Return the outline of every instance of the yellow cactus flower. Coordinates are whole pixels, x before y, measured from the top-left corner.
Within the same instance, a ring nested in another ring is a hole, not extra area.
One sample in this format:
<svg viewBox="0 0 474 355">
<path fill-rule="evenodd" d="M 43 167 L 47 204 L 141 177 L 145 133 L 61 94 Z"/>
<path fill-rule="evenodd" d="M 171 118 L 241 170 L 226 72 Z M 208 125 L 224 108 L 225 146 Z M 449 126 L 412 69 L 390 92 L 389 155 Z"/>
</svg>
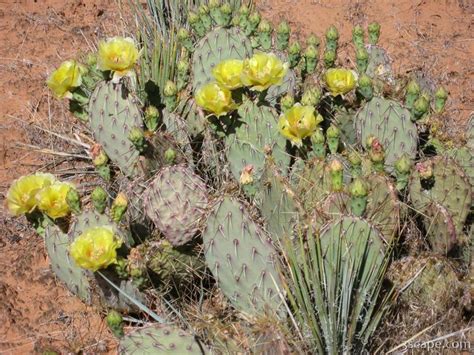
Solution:
<svg viewBox="0 0 474 355">
<path fill-rule="evenodd" d="M 250 58 L 245 60 L 243 64 L 243 68 L 241 80 L 244 85 L 249 87 L 253 90 L 259 91 L 263 91 L 267 89 L 272 85 L 280 85 L 288 70 L 288 63 L 283 63 L 275 54 L 257 53 Z"/>
<path fill-rule="evenodd" d="M 53 71 L 46 81 L 47 85 L 52 91 L 56 97 L 60 99 L 65 98 L 72 98 L 71 90 L 78 87 L 82 84 L 82 75 L 86 72 L 86 68 L 80 64 L 73 60 L 67 60 L 62 63 L 55 71 Z"/>
<path fill-rule="evenodd" d="M 36 206 L 36 194 L 42 189 L 54 183 L 56 178 L 51 174 L 37 173 L 35 174 L 21 177 L 13 182 L 7 194 L 7 204 L 10 211 L 13 215 L 18 216 L 18 215 L 31 212 Z"/>
<path fill-rule="evenodd" d="M 222 86 L 215 82 L 210 83 L 205 85 L 198 90 L 195 97 L 197 105 L 203 108 L 204 110 L 214 114 L 219 117 L 219 116 L 224 115 L 234 110 L 237 106 L 233 100 L 230 90 Z"/>
<path fill-rule="evenodd" d="M 303 106 L 299 104 L 295 104 L 292 108 L 288 110 L 283 114 L 281 116 L 278 124 L 280 132 L 284 137 L 290 140 L 293 145 L 300 147 L 303 139 L 312 135 L 316 129 L 319 123 L 323 121 L 322 117 L 319 113 L 316 117 L 314 107 L 310 106 Z"/>
<path fill-rule="evenodd" d="M 111 226 L 102 226 L 100 227 L 93 227 L 88 229 L 74 240 L 70 247 L 70 254 L 78 266 L 90 270 L 94 272 L 100 269 L 105 268 L 117 261 L 117 256 L 116 249 L 121 246 L 122 242 L 114 236 L 114 232 Z"/>
<path fill-rule="evenodd" d="M 70 184 L 62 182 L 57 182 L 40 190 L 36 195 L 36 199 L 37 207 L 43 212 L 51 218 L 55 219 L 67 216 L 70 212 L 70 208 L 67 202 L 66 198 L 68 191 L 74 186 Z"/>
<path fill-rule="evenodd" d="M 234 59 L 230 59 L 221 62 L 213 68 L 213 75 L 217 82 L 228 89 L 233 90 L 242 87 L 241 77 L 243 68 L 243 61 Z"/>
<path fill-rule="evenodd" d="M 341 68 L 339 69 L 333 68 L 326 70 L 325 79 L 327 86 L 329 90 L 333 96 L 342 95 L 354 89 L 356 85 L 357 75 L 354 71 Z"/>
<path fill-rule="evenodd" d="M 105 71 L 109 70 L 114 72 L 114 79 L 119 79 L 124 76 L 132 70 L 138 59 L 139 52 L 132 38 L 114 37 L 99 43 L 98 57 L 97 64 L 99 69 Z"/>
</svg>

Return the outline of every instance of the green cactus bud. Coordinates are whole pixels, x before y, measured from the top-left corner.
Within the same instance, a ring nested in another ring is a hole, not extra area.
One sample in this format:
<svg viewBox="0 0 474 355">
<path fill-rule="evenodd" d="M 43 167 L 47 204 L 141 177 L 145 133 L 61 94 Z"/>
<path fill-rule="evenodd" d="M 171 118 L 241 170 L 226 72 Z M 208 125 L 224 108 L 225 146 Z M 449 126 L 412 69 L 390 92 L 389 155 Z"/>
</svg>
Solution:
<svg viewBox="0 0 474 355">
<path fill-rule="evenodd" d="M 327 29 L 326 34 L 326 49 L 329 50 L 336 51 L 338 44 L 339 33 L 336 27 L 332 25 Z"/>
<path fill-rule="evenodd" d="M 198 11 L 199 13 L 199 17 L 201 22 L 206 30 L 206 31 L 210 31 L 212 27 L 212 20 L 210 15 L 210 11 L 208 7 L 206 5 L 202 4 L 202 6 L 201 4 Z"/>
<path fill-rule="evenodd" d="M 369 61 L 369 55 L 367 51 L 364 47 L 357 49 L 356 54 L 356 62 L 359 73 L 365 73 L 367 69 Z"/>
<path fill-rule="evenodd" d="M 211 10 L 217 8 L 221 7 L 220 6 L 220 1 L 218 0 L 209 0 L 208 5 L 209 9 Z"/>
<path fill-rule="evenodd" d="M 415 80 L 413 80 L 408 83 L 406 90 L 405 105 L 408 109 L 412 109 L 415 102 L 420 94 L 420 88 L 418 84 Z"/>
<path fill-rule="evenodd" d="M 373 95 L 373 85 L 372 80 L 368 75 L 364 74 L 359 77 L 358 84 L 357 92 L 363 96 L 366 100 L 368 100 L 372 99 Z"/>
<path fill-rule="evenodd" d="M 91 199 L 94 207 L 98 213 L 102 214 L 104 213 L 106 209 L 108 196 L 107 193 L 102 187 L 98 186 L 93 191 L 91 195 Z"/>
<path fill-rule="evenodd" d="M 71 211 L 75 214 L 80 214 L 81 212 L 81 200 L 79 194 L 75 188 L 70 188 L 67 193 L 66 197 L 66 201 Z"/>
<path fill-rule="evenodd" d="M 280 106 L 282 111 L 286 111 L 290 109 L 294 105 L 295 101 L 293 96 L 292 95 L 288 93 L 280 99 Z"/>
<path fill-rule="evenodd" d="M 443 87 L 439 87 L 436 92 L 435 94 L 435 98 L 434 111 L 437 113 L 441 113 L 444 109 L 448 97 L 448 93 Z"/>
<path fill-rule="evenodd" d="M 111 178 L 111 174 L 110 167 L 107 165 L 104 165 L 100 166 L 96 166 L 96 170 L 99 176 L 104 180 L 108 182 Z"/>
<path fill-rule="evenodd" d="M 331 187 L 334 192 L 342 191 L 343 187 L 343 166 L 341 162 L 337 159 L 333 159 L 329 164 L 329 170 L 331 178 Z"/>
<path fill-rule="evenodd" d="M 292 68 L 296 67 L 301 58 L 301 47 L 298 41 L 294 41 L 289 48 L 288 52 L 288 56 L 290 67 Z"/>
<path fill-rule="evenodd" d="M 334 66 L 337 55 L 336 56 L 336 51 L 332 50 L 326 50 L 324 54 L 324 63 L 326 68 L 330 68 Z"/>
<path fill-rule="evenodd" d="M 107 325 L 108 325 L 112 333 L 118 338 L 120 338 L 124 336 L 123 323 L 123 319 L 121 315 L 117 311 L 113 310 L 110 310 L 106 318 Z"/>
<path fill-rule="evenodd" d="M 247 16 L 247 18 L 250 14 L 250 10 L 248 6 L 244 4 L 245 5 L 241 5 L 241 7 L 239 9 L 239 15 Z"/>
<path fill-rule="evenodd" d="M 193 45 L 191 37 L 188 30 L 185 28 L 179 28 L 177 36 L 178 40 L 182 45 L 185 48 L 190 52 L 192 52 L 194 48 L 193 49 Z"/>
<path fill-rule="evenodd" d="M 248 23 L 247 21 L 246 27 L 243 27 L 245 35 L 250 36 L 254 33 L 258 26 L 260 22 L 261 18 L 259 13 L 257 12 L 252 12 L 248 18 Z"/>
<path fill-rule="evenodd" d="M 412 110 L 412 119 L 417 120 L 421 118 L 428 112 L 429 108 L 429 100 L 427 99 L 425 95 L 420 95 L 416 101 L 414 102 Z"/>
<path fill-rule="evenodd" d="M 338 150 L 339 145 L 340 131 L 336 126 L 331 124 L 327 130 L 326 133 L 329 150 L 330 150 L 331 154 L 336 154 Z"/>
<path fill-rule="evenodd" d="M 184 89 L 187 85 L 189 80 L 189 69 L 190 67 L 189 62 L 187 58 L 179 61 L 177 65 L 177 70 L 178 74 L 177 81 L 177 89 L 180 91 Z"/>
<path fill-rule="evenodd" d="M 369 24 L 368 29 L 369 43 L 373 45 L 376 45 L 379 39 L 380 35 L 380 31 L 381 27 L 379 23 L 375 22 Z"/>
<path fill-rule="evenodd" d="M 175 150 L 171 148 L 168 148 L 165 152 L 164 156 L 165 160 L 168 164 L 172 164 L 175 162 L 177 154 Z"/>
<path fill-rule="evenodd" d="M 354 44 L 356 48 L 364 48 L 364 32 L 363 28 L 359 25 L 357 25 L 353 28 L 352 33 L 352 39 Z"/>
<path fill-rule="evenodd" d="M 354 215 L 359 217 L 363 215 L 365 211 L 367 204 L 367 199 L 368 189 L 366 184 L 361 178 L 357 178 L 353 180 L 350 186 L 351 202 L 351 210 Z"/>
<path fill-rule="evenodd" d="M 126 195 L 123 193 L 118 193 L 112 204 L 111 208 L 110 209 L 110 216 L 113 221 L 117 223 L 121 221 L 124 214 L 125 213 L 128 206 L 128 201 Z"/>
<path fill-rule="evenodd" d="M 317 65 L 319 54 L 319 53 L 316 47 L 312 45 L 309 45 L 306 49 L 304 55 L 304 59 L 305 65 L 304 70 L 306 74 L 310 74 L 314 73 Z"/>
<path fill-rule="evenodd" d="M 222 15 L 222 21 L 217 25 L 225 26 L 229 26 L 231 22 L 232 18 L 232 9 L 231 7 L 227 2 L 220 7 L 220 12 Z"/>
<path fill-rule="evenodd" d="M 139 128 L 137 127 L 133 127 L 130 131 L 128 138 L 139 152 L 142 153 L 146 150 L 147 146 L 147 142 L 144 135 L 143 131 Z"/>
<path fill-rule="evenodd" d="M 237 17 L 234 22 L 238 22 L 239 27 L 244 30 L 244 32 L 248 30 L 250 28 L 250 24 L 249 17 L 250 11 L 247 5 L 242 5 L 239 10 Z"/>
<path fill-rule="evenodd" d="M 397 190 L 401 191 L 405 189 L 408 184 L 408 182 L 412 165 L 412 163 L 410 159 L 407 154 L 403 154 L 401 158 L 397 160 L 395 164 L 396 186 Z"/>
<path fill-rule="evenodd" d="M 87 66 L 92 67 L 96 66 L 97 62 L 97 54 L 93 53 L 88 53 L 86 58 L 86 62 Z"/>
<path fill-rule="evenodd" d="M 260 23 L 258 27 L 258 34 L 260 46 L 265 50 L 269 50 L 271 48 L 272 44 L 272 38 L 271 33 L 272 29 L 270 24 L 267 20 L 263 19 Z"/>
<path fill-rule="evenodd" d="M 177 105 L 177 94 L 178 90 L 176 84 L 169 80 L 168 80 L 165 85 L 163 93 L 164 93 L 164 102 L 166 107 L 168 111 L 173 112 Z"/>
<path fill-rule="evenodd" d="M 199 15 L 191 11 L 190 11 L 188 15 L 188 20 L 191 27 L 195 32 L 197 36 L 201 38 L 205 35 L 207 31 Z"/>
<path fill-rule="evenodd" d="M 148 130 L 153 132 L 154 130 L 155 132 L 158 127 L 159 121 L 159 111 L 155 106 L 151 105 L 146 108 L 146 109 L 144 113 L 144 122 Z"/>
<path fill-rule="evenodd" d="M 313 34 L 311 34 L 307 39 L 306 43 L 308 47 L 309 46 L 311 45 L 317 48 L 319 48 L 320 44 L 320 38 L 317 36 Z"/>
<path fill-rule="evenodd" d="M 92 161 L 95 167 L 97 167 L 106 165 L 109 159 L 105 152 L 100 144 L 94 144 L 91 149 L 90 154 L 91 152 Z"/>
<path fill-rule="evenodd" d="M 322 96 L 320 89 L 316 87 L 305 90 L 303 94 L 301 101 L 301 104 L 307 106 L 317 106 L 319 103 L 321 99 L 321 94 Z"/>
<path fill-rule="evenodd" d="M 311 136 L 312 150 L 313 155 L 317 157 L 322 159 L 326 156 L 325 139 L 324 135 L 321 129 L 317 129 Z"/>
<path fill-rule="evenodd" d="M 290 36 L 291 29 L 286 21 L 282 21 L 279 25 L 277 29 L 277 33 L 276 44 L 278 50 L 286 50 L 288 47 Z"/>
<path fill-rule="evenodd" d="M 349 153 L 348 159 L 351 165 L 351 174 L 353 177 L 357 177 L 361 175 L 362 173 L 362 160 L 359 153 L 357 151 L 353 150 Z"/>
<path fill-rule="evenodd" d="M 383 148 L 379 140 L 376 138 L 372 136 L 373 137 L 368 137 L 367 142 L 370 147 L 369 153 L 369 157 L 372 163 L 373 168 L 377 172 L 383 172 L 384 170 L 385 157 L 385 153 Z"/>
<path fill-rule="evenodd" d="M 117 257 L 117 260 L 115 264 L 114 265 L 114 270 L 120 278 L 125 279 L 127 279 L 129 276 L 128 271 L 127 273 L 128 260 L 122 257 Z"/>
</svg>

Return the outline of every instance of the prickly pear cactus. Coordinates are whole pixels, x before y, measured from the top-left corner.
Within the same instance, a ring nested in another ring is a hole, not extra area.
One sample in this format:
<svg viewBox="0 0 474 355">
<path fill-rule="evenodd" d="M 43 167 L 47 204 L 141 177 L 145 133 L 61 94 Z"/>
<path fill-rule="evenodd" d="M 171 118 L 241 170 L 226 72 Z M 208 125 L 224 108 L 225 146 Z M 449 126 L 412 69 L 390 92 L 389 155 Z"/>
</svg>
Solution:
<svg viewBox="0 0 474 355">
<path fill-rule="evenodd" d="M 343 192 L 334 192 L 327 195 L 323 201 L 314 208 L 311 216 L 310 222 L 313 232 L 318 233 L 323 226 L 330 222 L 341 218 L 350 214 L 350 197 L 347 193 Z"/>
<path fill-rule="evenodd" d="M 91 286 L 89 280 L 91 273 L 77 266 L 71 257 L 68 249 L 71 241 L 67 234 L 62 232 L 57 226 L 49 226 L 46 228 L 45 239 L 46 250 L 50 259 L 51 267 L 56 276 L 64 283 L 69 290 L 87 304 L 91 304 L 92 300 L 91 291 Z"/>
<path fill-rule="evenodd" d="M 367 51 L 369 55 L 368 64 L 366 71 L 367 75 L 372 78 L 379 78 L 384 79 L 390 82 L 394 81 L 393 80 L 393 75 L 391 65 L 391 61 L 388 55 L 384 49 L 378 46 L 374 45 L 368 45 Z"/>
<path fill-rule="evenodd" d="M 154 223 L 172 245 L 177 246 L 183 245 L 191 241 L 200 229 L 202 221 L 204 217 L 208 203 L 208 196 L 205 185 L 198 176 L 191 171 L 188 167 L 181 165 L 170 166 L 160 170 L 145 192 L 144 201 L 144 209 L 146 214 Z"/>
<path fill-rule="evenodd" d="M 265 99 L 273 108 L 278 102 L 280 97 L 287 94 L 294 96 L 297 88 L 297 78 L 296 74 L 293 69 L 288 69 L 288 70 L 280 85 L 272 85 L 268 90 Z M 284 53 L 280 52 L 276 52 L 276 54 L 282 62 L 288 62 L 288 56 Z"/>
<path fill-rule="evenodd" d="M 447 209 L 443 205 L 433 202 L 424 207 L 421 211 L 426 231 L 426 236 L 432 250 L 436 253 L 442 255 L 446 255 L 458 242 L 455 225 L 451 216 Z"/>
<path fill-rule="evenodd" d="M 357 137 L 354 128 L 355 113 L 349 110 L 343 110 L 341 109 L 336 112 L 333 119 L 331 121 L 339 128 L 341 135 L 341 140 L 345 145 L 354 146 L 357 142 Z"/>
<path fill-rule="evenodd" d="M 219 287 L 237 309 L 242 312 L 255 315 L 269 309 L 281 314 L 283 310 L 281 297 L 278 290 L 282 290 L 278 267 L 278 260 L 276 252 L 268 236 L 261 227 L 252 220 L 243 204 L 232 198 L 226 197 L 218 203 L 208 219 L 206 228 L 203 234 L 206 262 L 209 268 L 216 279 Z"/>
<path fill-rule="evenodd" d="M 144 355 L 179 354 L 201 355 L 206 353 L 194 336 L 193 336 L 172 325 L 158 325 L 140 329 L 124 336 L 121 340 L 119 346 L 119 353 L 123 355 L 142 354 Z"/>
<path fill-rule="evenodd" d="M 224 60 L 231 59 L 243 59 L 252 56 L 252 46 L 250 40 L 241 32 L 240 28 L 224 28 L 218 27 L 210 32 L 196 44 L 192 60 L 193 88 L 194 92 L 203 85 L 213 80 L 212 70 L 214 66 Z"/>
<path fill-rule="evenodd" d="M 290 156 L 285 152 L 286 141 L 284 137 L 278 132 L 277 123 L 278 116 L 272 108 L 258 105 L 249 100 L 238 109 L 241 125 L 236 128 L 236 133 L 226 137 L 226 144 L 228 148 L 226 152 L 227 158 L 229 162 L 231 172 L 238 182 L 244 168 L 251 165 L 254 179 L 259 180 L 262 176 L 265 163 L 265 153 L 270 151 L 276 165 L 282 169 L 282 173 L 286 175 L 286 169 L 289 165 L 290 161 Z"/>
<path fill-rule="evenodd" d="M 412 160 L 416 157 L 417 150 L 418 136 L 416 127 L 412 122 L 410 118 L 410 112 L 401 106 L 398 102 L 377 97 L 374 97 L 371 101 L 365 104 L 356 116 L 355 123 L 355 127 L 361 144 L 365 145 L 370 136 L 378 138 L 385 151 L 385 169 L 392 173 L 395 162 L 405 154 Z"/>
<path fill-rule="evenodd" d="M 469 182 L 468 178 L 464 172 L 452 159 L 439 156 L 419 164 L 432 165 L 432 176 L 425 185 L 417 168 L 411 178 L 409 185 L 409 191 L 410 199 L 416 210 L 423 210 L 433 202 L 442 205 L 449 213 L 454 223 L 456 232 L 459 236 L 462 232 L 463 226 L 469 213 L 472 202 L 472 187 Z"/>
<path fill-rule="evenodd" d="M 132 176 L 136 174 L 136 167 L 139 157 L 139 152 L 132 143 L 128 139 L 131 129 L 135 127 L 142 128 L 142 116 L 137 101 L 123 83 L 104 82 L 98 84 L 91 96 L 88 109 L 89 115 L 90 128 L 93 134 L 94 138 L 103 148 L 112 162 L 116 164 L 126 176 Z"/>
</svg>

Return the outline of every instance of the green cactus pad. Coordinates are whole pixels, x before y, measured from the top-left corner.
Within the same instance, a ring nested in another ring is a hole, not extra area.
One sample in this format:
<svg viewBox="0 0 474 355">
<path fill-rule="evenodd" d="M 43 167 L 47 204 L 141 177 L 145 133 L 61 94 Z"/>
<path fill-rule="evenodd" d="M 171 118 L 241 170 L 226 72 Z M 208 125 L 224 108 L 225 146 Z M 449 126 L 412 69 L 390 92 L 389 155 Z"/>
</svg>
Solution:
<svg viewBox="0 0 474 355">
<path fill-rule="evenodd" d="M 461 233 L 472 203 L 472 187 L 467 176 L 464 172 L 452 159 L 446 157 L 438 156 L 431 159 L 433 174 L 434 184 L 428 189 L 423 188 L 420 176 L 417 170 L 414 172 L 409 183 L 409 195 L 415 209 L 422 211 L 434 202 L 443 206 L 448 212 L 454 223 L 456 232 L 459 236 Z"/>
<path fill-rule="evenodd" d="M 401 106 L 398 102 L 377 97 L 374 97 L 370 102 L 366 103 L 356 115 L 355 126 L 359 139 L 362 144 L 366 142 L 368 137 L 373 136 L 379 139 L 385 151 L 385 169 L 391 173 L 394 169 L 394 163 L 405 154 L 412 160 L 416 157 L 417 150 L 418 136 L 416 127 L 411 121 L 409 111 Z"/>
<path fill-rule="evenodd" d="M 250 41 L 241 31 L 238 27 L 228 29 L 219 27 L 210 32 L 196 44 L 192 59 L 193 87 L 194 92 L 203 85 L 214 80 L 212 69 L 223 60 L 232 59 L 244 59 L 252 56 L 252 46 Z"/>
<path fill-rule="evenodd" d="M 69 248 L 71 241 L 67 234 L 63 233 L 57 226 L 47 226 L 45 234 L 45 244 L 48 255 L 50 259 L 51 267 L 56 276 L 60 279 L 73 294 L 77 296 L 83 301 L 88 304 L 92 303 L 91 288 L 89 280 L 92 274 L 88 271 L 83 269 L 76 265 L 69 252 Z"/>
<path fill-rule="evenodd" d="M 166 167 L 159 171 L 145 193 L 144 200 L 144 207 L 146 215 L 150 218 L 172 245 L 176 246 L 180 246 L 185 244 L 192 240 L 201 227 L 201 223 L 204 217 L 208 203 L 208 195 L 204 184 L 199 177 L 192 172 L 188 167 L 181 165 L 174 165 L 176 166 Z"/>
<path fill-rule="evenodd" d="M 236 132 L 226 137 L 226 144 L 228 148 L 226 154 L 233 175 L 238 182 L 243 168 L 249 165 L 253 165 L 253 172 L 255 180 L 259 180 L 262 175 L 265 163 L 265 152 L 266 148 L 270 148 L 276 166 L 282 169 L 283 174 L 286 174 L 286 170 L 290 162 L 290 156 L 285 152 L 286 140 L 278 131 L 277 122 L 278 117 L 276 111 L 271 108 L 263 106 L 258 106 L 249 100 L 240 106 L 238 111 L 241 125 L 236 128 Z"/>
<path fill-rule="evenodd" d="M 238 310 L 248 314 L 258 314 L 268 309 L 279 313 L 283 313 L 282 302 L 279 292 L 282 288 L 278 268 L 278 261 L 276 252 L 268 236 L 261 227 L 251 219 L 244 205 L 232 198 L 226 196 L 217 205 L 208 218 L 207 226 L 203 235 L 205 250 L 206 263 L 217 281 L 220 288 Z"/>
<path fill-rule="evenodd" d="M 433 202 L 426 206 L 425 206 L 421 212 L 423 216 L 423 223 L 424 223 L 427 235 L 426 236 L 432 250 L 436 253 L 442 255 L 446 255 L 458 242 L 455 225 L 451 216 L 446 208 L 440 204 Z"/>
<path fill-rule="evenodd" d="M 357 142 L 357 137 L 354 128 L 355 113 L 350 110 L 349 111 L 345 110 L 339 110 L 335 113 L 334 117 L 331 121 L 334 125 L 338 127 L 340 131 L 342 143 L 346 146 L 354 146 Z"/>
<path fill-rule="evenodd" d="M 88 109 L 89 115 L 90 128 L 96 141 L 102 146 L 110 160 L 120 168 L 125 175 L 132 176 L 136 174 L 136 164 L 139 158 L 139 152 L 128 139 L 131 129 L 135 127 L 141 128 L 143 124 L 142 117 L 138 102 L 128 90 L 125 85 L 120 83 L 116 84 L 109 82 L 101 82 L 97 86 L 91 96 Z"/>
<path fill-rule="evenodd" d="M 372 45 L 367 46 L 367 51 L 369 55 L 368 64 L 366 71 L 367 75 L 372 78 L 380 78 L 390 82 L 393 81 L 393 75 L 391 65 L 391 61 L 386 51 L 382 48 L 378 46 Z"/>
<path fill-rule="evenodd" d="M 120 340 L 119 349 L 119 354 L 128 355 L 138 354 L 143 355 L 179 354 L 202 355 L 206 353 L 194 336 L 191 335 L 172 325 L 156 325 L 149 327 L 143 328 L 126 335 Z"/>
<path fill-rule="evenodd" d="M 330 222 L 341 218 L 350 214 L 350 197 L 347 193 L 341 192 L 335 192 L 328 194 L 322 202 L 317 206 L 313 210 L 311 217 L 310 224 L 314 233 L 318 233 L 323 226 Z"/>
<path fill-rule="evenodd" d="M 294 95 L 297 88 L 297 77 L 295 71 L 289 68 L 280 85 L 273 85 L 269 87 L 265 99 L 273 108 L 279 102 L 279 98 L 287 94 Z M 282 52 L 275 52 L 278 58 L 283 62 L 287 62 L 288 58 L 287 54 Z"/>
</svg>

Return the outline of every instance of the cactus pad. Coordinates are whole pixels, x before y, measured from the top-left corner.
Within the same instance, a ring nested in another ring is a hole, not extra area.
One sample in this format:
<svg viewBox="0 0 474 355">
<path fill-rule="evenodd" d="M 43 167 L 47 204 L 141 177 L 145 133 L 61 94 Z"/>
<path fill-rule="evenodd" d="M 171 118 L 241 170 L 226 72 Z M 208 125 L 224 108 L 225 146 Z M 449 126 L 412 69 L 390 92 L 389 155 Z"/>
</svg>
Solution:
<svg viewBox="0 0 474 355">
<path fill-rule="evenodd" d="M 274 85 L 270 86 L 267 92 L 265 99 L 270 105 L 274 107 L 279 102 L 279 98 L 284 95 L 289 94 L 294 96 L 297 88 L 297 77 L 295 71 L 289 68 L 281 84 L 279 85 Z M 286 53 L 276 52 L 277 57 L 283 62 L 287 62 L 288 60 Z"/>
<path fill-rule="evenodd" d="M 45 244 L 48 255 L 50 259 L 51 267 L 56 276 L 64 283 L 69 290 L 83 301 L 88 304 L 92 303 L 91 288 L 89 280 L 91 273 L 88 271 L 81 268 L 75 264 L 74 260 L 70 257 L 69 248 L 71 241 L 67 234 L 63 233 L 57 226 L 49 226 L 46 228 L 45 239 Z"/>
<path fill-rule="evenodd" d="M 208 218 L 207 227 L 203 235 L 205 250 L 206 263 L 217 281 L 220 288 L 238 310 L 248 314 L 255 314 L 265 311 L 267 308 L 282 313 L 282 302 L 278 290 L 282 288 L 278 271 L 278 261 L 276 252 L 268 236 L 261 227 L 254 222 L 250 217 L 244 206 L 236 200 L 228 197 L 221 200 Z"/>
<path fill-rule="evenodd" d="M 416 126 L 411 121 L 409 111 L 401 106 L 398 102 L 381 98 L 374 97 L 371 101 L 365 104 L 356 116 L 355 125 L 359 140 L 362 144 L 366 143 L 368 137 L 373 136 L 379 139 L 385 151 L 385 158 L 386 170 L 392 173 L 395 162 L 405 154 L 412 160 L 416 157 L 418 138 Z"/>
<path fill-rule="evenodd" d="M 157 354 L 155 355 L 168 354 L 180 354 L 201 355 L 205 353 L 204 350 L 194 337 L 178 328 L 170 325 L 158 325 L 140 329 L 128 334 L 121 339 L 119 347 L 119 354 L 126 355 L 139 354 L 148 355 Z"/>
<path fill-rule="evenodd" d="M 368 45 L 367 51 L 369 55 L 368 64 L 366 71 L 367 75 L 372 78 L 380 78 L 389 81 L 393 81 L 393 75 L 391 65 L 391 61 L 388 55 L 384 49 L 378 46 L 372 45 Z"/>
<path fill-rule="evenodd" d="M 232 59 L 244 59 L 252 56 L 252 46 L 249 39 L 237 27 L 228 29 L 219 27 L 209 33 L 196 44 L 192 59 L 193 87 L 194 92 L 203 85 L 214 80 L 212 73 L 212 68 L 223 60 Z"/>
<path fill-rule="evenodd" d="M 188 243 L 196 234 L 200 229 L 208 202 L 208 198 L 206 187 L 199 177 L 193 173 L 190 169 L 182 165 L 174 165 L 176 166 L 166 167 L 159 171 L 145 193 L 144 200 L 144 207 L 146 215 L 150 218 L 167 239 L 175 246 L 179 246 Z"/>
<path fill-rule="evenodd" d="M 286 140 L 278 131 L 277 124 L 278 115 L 271 107 L 259 106 L 249 100 L 239 107 L 239 108 L 240 121 L 241 125 L 236 128 L 236 132 L 226 137 L 226 143 L 228 147 L 226 154 L 230 165 L 230 169 L 235 178 L 239 181 L 243 169 L 249 165 L 253 165 L 253 173 L 256 180 L 260 179 L 264 170 L 265 160 L 265 151 L 270 149 L 276 165 L 286 174 L 286 170 L 290 162 L 290 156 L 285 152 Z"/>
<path fill-rule="evenodd" d="M 116 164 L 127 176 L 133 176 L 136 172 L 136 166 L 139 156 L 139 152 L 129 140 L 128 137 L 132 128 L 137 127 L 142 128 L 142 116 L 137 101 L 128 90 L 124 84 L 115 84 L 111 82 L 100 82 L 91 96 L 88 109 L 89 113 L 90 128 L 93 134 L 94 138 L 103 148 L 112 162 Z"/>
</svg>

